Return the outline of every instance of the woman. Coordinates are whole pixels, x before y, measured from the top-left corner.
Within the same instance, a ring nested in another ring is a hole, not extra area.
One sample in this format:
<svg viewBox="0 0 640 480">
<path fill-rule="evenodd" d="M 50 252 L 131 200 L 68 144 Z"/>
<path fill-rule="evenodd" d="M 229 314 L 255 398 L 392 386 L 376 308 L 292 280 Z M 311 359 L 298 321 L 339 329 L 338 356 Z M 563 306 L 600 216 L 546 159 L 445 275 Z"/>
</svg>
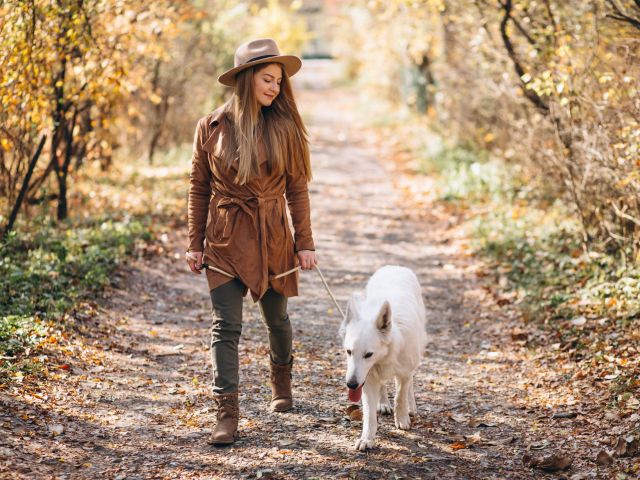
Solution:
<svg viewBox="0 0 640 480">
<path fill-rule="evenodd" d="M 234 87 L 233 96 L 223 105 L 198 121 L 195 135 L 190 180 L 188 214 L 189 242 L 187 260 L 192 271 L 200 275 L 203 262 L 214 269 L 205 269 L 212 305 L 213 322 L 211 347 L 215 400 L 218 405 L 217 424 L 209 441 L 216 445 L 232 444 L 237 434 L 238 416 L 238 348 L 242 319 L 242 299 L 249 290 L 254 301 L 259 301 L 269 338 L 272 394 L 271 410 L 281 412 L 291 409 L 292 330 L 287 311 L 287 297 L 298 295 L 298 265 L 305 270 L 314 268 L 317 264 L 310 222 L 310 208 L 307 184 L 311 178 L 310 157 L 306 130 L 296 107 L 289 78 L 301 68 L 301 60 L 296 56 L 280 54 L 273 39 L 257 39 L 241 45 L 235 52 L 234 67 L 217 78 L 222 84 Z M 288 204 L 295 233 L 292 239 L 284 201 Z"/>
</svg>

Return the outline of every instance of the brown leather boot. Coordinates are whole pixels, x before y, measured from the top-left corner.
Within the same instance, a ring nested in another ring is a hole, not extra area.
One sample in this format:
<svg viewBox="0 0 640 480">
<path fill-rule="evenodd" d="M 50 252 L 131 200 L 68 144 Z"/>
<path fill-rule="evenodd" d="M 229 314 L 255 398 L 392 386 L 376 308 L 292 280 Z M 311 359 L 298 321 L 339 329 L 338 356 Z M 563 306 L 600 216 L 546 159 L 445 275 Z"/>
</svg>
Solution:
<svg viewBox="0 0 640 480">
<path fill-rule="evenodd" d="M 271 410 L 275 412 L 284 412 L 290 410 L 293 405 L 291 383 L 292 374 L 291 373 L 293 358 L 293 356 L 288 364 L 284 365 L 276 364 L 270 360 L 271 372 L 270 378 L 272 391 Z"/>
<path fill-rule="evenodd" d="M 232 444 L 235 440 L 237 433 L 238 421 L 239 415 L 238 392 L 233 393 L 213 395 L 218 406 L 216 427 L 208 439 L 208 443 L 218 446 Z"/>
</svg>

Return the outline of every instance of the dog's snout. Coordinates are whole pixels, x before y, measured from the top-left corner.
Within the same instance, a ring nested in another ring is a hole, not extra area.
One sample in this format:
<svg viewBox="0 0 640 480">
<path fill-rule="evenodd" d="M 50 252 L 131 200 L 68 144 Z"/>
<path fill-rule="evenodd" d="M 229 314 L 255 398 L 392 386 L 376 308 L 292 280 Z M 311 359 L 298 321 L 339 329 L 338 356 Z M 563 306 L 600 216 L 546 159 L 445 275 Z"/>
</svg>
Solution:
<svg viewBox="0 0 640 480">
<path fill-rule="evenodd" d="M 347 387 L 351 389 L 356 389 L 358 386 L 358 382 L 354 380 L 351 380 L 347 382 Z"/>
</svg>

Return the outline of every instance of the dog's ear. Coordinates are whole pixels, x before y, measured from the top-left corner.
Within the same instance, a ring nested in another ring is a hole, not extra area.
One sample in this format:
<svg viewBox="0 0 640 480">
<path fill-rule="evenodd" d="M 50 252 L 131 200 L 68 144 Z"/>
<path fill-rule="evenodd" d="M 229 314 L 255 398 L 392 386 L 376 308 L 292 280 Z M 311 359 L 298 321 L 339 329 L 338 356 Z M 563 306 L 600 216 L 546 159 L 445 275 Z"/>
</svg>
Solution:
<svg viewBox="0 0 640 480">
<path fill-rule="evenodd" d="M 345 312 L 345 315 L 340 325 L 339 330 L 339 334 L 340 338 L 344 339 L 346 332 L 346 327 L 349 322 L 350 314 L 349 309 L 350 311 L 350 306 L 351 302 L 348 302 Z"/>
<path fill-rule="evenodd" d="M 356 316 L 357 308 L 357 303 L 361 302 L 365 298 L 363 292 L 353 292 L 348 301 L 345 312 L 345 316 L 341 324 L 339 331 L 340 336 L 344 338 L 346 327 L 351 321 L 355 320 Z"/>
<path fill-rule="evenodd" d="M 376 321 L 376 326 L 379 330 L 384 332 L 388 331 L 391 325 L 391 310 L 389 302 L 386 299 L 381 308 Z"/>
<path fill-rule="evenodd" d="M 357 309 L 358 304 L 364 301 L 365 297 L 364 293 L 360 291 L 357 291 L 352 293 L 348 302 L 345 314 L 345 319 L 346 323 L 350 322 L 350 321 L 355 319 L 357 313 L 358 307 Z"/>
<path fill-rule="evenodd" d="M 346 309 L 345 309 L 343 321 L 346 323 L 347 323 L 349 318 L 351 307 L 351 301 L 349 301 L 348 303 L 347 301 Z"/>
</svg>

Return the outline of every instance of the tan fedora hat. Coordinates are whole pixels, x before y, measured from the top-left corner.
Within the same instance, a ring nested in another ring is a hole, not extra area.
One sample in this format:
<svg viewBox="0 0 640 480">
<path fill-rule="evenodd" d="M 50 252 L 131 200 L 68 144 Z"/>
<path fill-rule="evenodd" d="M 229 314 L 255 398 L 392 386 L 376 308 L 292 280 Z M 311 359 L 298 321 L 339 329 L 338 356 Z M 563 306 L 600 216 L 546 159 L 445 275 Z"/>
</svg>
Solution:
<svg viewBox="0 0 640 480">
<path fill-rule="evenodd" d="M 268 38 L 252 40 L 241 45 L 237 49 L 234 56 L 234 68 L 227 71 L 218 77 L 218 81 L 223 84 L 229 86 L 234 86 L 236 83 L 236 75 L 241 71 L 252 66 L 264 63 L 277 62 L 283 65 L 288 76 L 292 76 L 301 68 L 302 64 L 301 59 L 294 55 L 281 55 L 275 40 Z"/>
</svg>

